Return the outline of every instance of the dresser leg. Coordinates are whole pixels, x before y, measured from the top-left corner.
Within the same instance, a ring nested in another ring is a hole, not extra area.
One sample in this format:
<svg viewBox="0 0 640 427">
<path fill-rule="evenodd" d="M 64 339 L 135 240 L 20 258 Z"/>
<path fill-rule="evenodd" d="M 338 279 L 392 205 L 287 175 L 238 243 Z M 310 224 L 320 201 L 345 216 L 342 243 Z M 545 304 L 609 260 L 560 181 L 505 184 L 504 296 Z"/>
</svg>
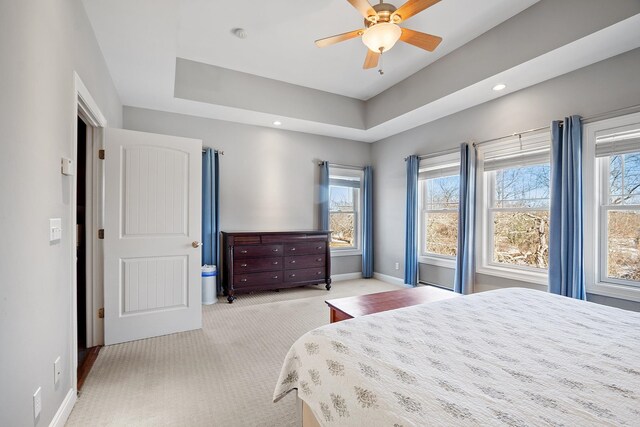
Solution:
<svg viewBox="0 0 640 427">
<path fill-rule="evenodd" d="M 327 289 L 325 290 L 330 290 L 331 288 L 331 284 L 332 280 L 329 278 L 326 282 L 325 288 Z"/>
<path fill-rule="evenodd" d="M 234 299 L 235 301 L 235 296 L 231 295 L 228 295 L 227 300 L 229 304 L 233 303 Z"/>
</svg>

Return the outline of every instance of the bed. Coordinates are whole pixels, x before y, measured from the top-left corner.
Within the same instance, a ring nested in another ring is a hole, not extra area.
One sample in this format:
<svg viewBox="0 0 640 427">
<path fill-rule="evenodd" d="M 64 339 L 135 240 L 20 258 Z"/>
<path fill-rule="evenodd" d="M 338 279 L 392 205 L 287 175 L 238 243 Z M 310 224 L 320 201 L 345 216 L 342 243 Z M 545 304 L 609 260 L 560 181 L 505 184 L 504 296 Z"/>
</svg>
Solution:
<svg viewBox="0 0 640 427">
<path fill-rule="evenodd" d="M 274 394 L 274 403 L 294 389 L 321 426 L 337 426 L 507 425 L 512 426 L 539 425 L 564 426 L 611 425 L 640 425 L 640 314 L 527 289 L 511 288 L 482 293 L 365 316 L 321 327 L 306 334 L 296 341 L 286 356 Z"/>
</svg>

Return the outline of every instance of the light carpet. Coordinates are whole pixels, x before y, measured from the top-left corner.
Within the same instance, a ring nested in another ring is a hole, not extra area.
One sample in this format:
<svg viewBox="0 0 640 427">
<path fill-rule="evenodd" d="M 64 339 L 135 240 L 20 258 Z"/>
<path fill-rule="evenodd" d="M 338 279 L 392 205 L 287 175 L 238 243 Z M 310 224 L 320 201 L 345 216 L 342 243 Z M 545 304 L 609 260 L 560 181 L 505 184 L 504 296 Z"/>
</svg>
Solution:
<svg viewBox="0 0 640 427">
<path fill-rule="evenodd" d="M 373 279 L 336 282 L 330 292 L 315 286 L 240 296 L 232 305 L 221 298 L 217 304 L 203 307 L 203 329 L 110 346 L 103 348 L 84 386 L 68 421 L 67 426 L 299 426 L 295 395 L 291 394 L 275 404 L 270 400 L 286 353 L 295 340 L 305 333 L 329 322 L 329 312 L 324 300 L 391 290 L 399 287 Z"/>
</svg>

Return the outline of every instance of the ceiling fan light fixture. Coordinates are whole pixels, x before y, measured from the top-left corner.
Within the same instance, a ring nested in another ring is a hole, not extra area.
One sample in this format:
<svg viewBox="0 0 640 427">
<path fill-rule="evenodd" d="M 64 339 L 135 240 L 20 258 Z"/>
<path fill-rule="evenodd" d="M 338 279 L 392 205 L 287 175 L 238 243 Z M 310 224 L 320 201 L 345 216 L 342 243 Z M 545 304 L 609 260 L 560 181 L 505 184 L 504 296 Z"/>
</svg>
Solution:
<svg viewBox="0 0 640 427">
<path fill-rule="evenodd" d="M 396 24 L 389 22 L 384 22 L 372 25 L 363 32 L 362 39 L 363 43 L 373 52 L 386 52 L 390 50 L 400 38 L 403 30 Z"/>
</svg>

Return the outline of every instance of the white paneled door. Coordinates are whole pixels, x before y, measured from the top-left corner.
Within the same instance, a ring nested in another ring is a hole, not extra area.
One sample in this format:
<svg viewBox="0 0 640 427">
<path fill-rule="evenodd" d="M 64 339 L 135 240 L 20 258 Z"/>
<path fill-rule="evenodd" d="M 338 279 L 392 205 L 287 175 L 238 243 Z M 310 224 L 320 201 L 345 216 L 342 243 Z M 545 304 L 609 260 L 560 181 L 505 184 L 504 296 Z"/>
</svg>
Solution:
<svg viewBox="0 0 640 427">
<path fill-rule="evenodd" d="M 201 328 L 202 320 L 200 267 L 201 263 L 201 229 L 202 141 L 119 129 L 106 129 L 105 134 L 105 224 L 104 240 L 105 344 L 112 344 Z"/>
</svg>

